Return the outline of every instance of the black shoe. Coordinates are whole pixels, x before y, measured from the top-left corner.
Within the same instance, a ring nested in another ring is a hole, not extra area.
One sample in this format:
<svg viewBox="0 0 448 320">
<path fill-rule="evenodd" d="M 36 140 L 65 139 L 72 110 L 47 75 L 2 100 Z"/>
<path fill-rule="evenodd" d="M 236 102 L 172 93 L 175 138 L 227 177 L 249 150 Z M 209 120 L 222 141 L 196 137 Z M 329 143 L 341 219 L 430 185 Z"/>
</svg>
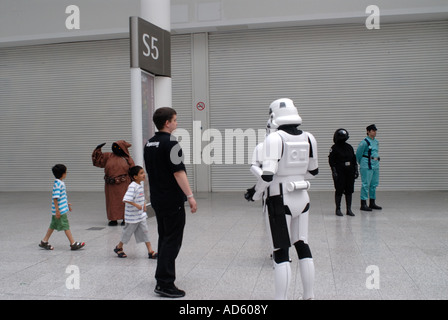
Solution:
<svg viewBox="0 0 448 320">
<path fill-rule="evenodd" d="M 336 209 L 335 214 L 338 216 L 343 216 L 343 215 L 340 209 L 341 204 L 342 194 L 340 195 L 335 193 L 335 201 Z"/>
<path fill-rule="evenodd" d="M 352 203 L 352 194 L 350 193 L 346 193 L 345 196 L 346 202 L 346 206 L 347 212 L 345 213 L 349 216 L 355 216 L 351 209 Z"/>
<path fill-rule="evenodd" d="M 156 293 L 162 296 L 163 297 L 176 298 L 180 298 L 185 296 L 185 291 L 181 290 L 174 286 L 172 287 L 167 288 L 163 288 L 158 285 L 157 285 L 154 291 Z"/>
<path fill-rule="evenodd" d="M 369 208 L 378 210 L 382 210 L 382 207 L 381 207 L 377 205 L 376 206 L 375 199 L 370 199 L 369 206 Z"/>
<path fill-rule="evenodd" d="M 347 208 L 347 213 L 345 213 L 349 216 L 354 216 L 356 215 L 352 212 L 351 208 Z"/>
<path fill-rule="evenodd" d="M 117 226 L 118 224 L 119 223 L 115 220 L 116 221 L 109 221 L 108 226 Z"/>
<path fill-rule="evenodd" d="M 367 201 L 365 200 L 361 200 L 361 205 L 360 210 L 365 211 L 372 211 L 372 209 L 367 206 Z"/>
</svg>

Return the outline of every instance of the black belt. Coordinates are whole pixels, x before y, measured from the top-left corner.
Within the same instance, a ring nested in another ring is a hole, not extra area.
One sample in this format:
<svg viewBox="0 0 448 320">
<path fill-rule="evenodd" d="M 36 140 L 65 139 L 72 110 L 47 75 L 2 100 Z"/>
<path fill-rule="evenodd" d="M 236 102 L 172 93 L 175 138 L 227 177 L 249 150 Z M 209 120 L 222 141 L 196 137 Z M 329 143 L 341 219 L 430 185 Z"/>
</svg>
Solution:
<svg viewBox="0 0 448 320">
<path fill-rule="evenodd" d="M 362 156 L 369 159 L 370 157 L 370 159 L 380 161 L 380 157 L 375 158 L 377 157 L 371 157 L 364 155 Z"/>
<path fill-rule="evenodd" d="M 348 161 L 346 162 L 339 162 L 338 161 L 337 166 L 347 167 L 350 167 L 352 164 L 352 162 Z"/>
</svg>

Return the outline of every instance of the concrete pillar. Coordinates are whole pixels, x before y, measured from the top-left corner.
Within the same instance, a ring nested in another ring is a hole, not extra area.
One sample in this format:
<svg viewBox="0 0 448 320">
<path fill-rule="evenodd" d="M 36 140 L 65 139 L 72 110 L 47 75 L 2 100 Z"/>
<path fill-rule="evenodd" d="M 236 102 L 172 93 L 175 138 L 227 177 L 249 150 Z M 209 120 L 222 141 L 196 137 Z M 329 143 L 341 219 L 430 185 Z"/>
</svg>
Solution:
<svg viewBox="0 0 448 320">
<path fill-rule="evenodd" d="M 132 119 L 132 152 L 134 161 L 136 165 L 143 166 L 143 146 L 144 142 L 142 136 L 142 103 L 141 72 L 140 68 L 131 68 L 131 97 Z M 140 0 L 140 17 L 149 22 L 165 30 L 170 31 L 170 26 L 171 22 L 170 13 L 171 7 L 170 0 Z M 166 106 L 172 107 L 172 82 L 170 77 L 156 76 L 154 80 L 154 102 L 155 108 Z"/>
<path fill-rule="evenodd" d="M 167 31 L 171 31 L 171 0 L 141 0 L 140 17 L 153 24 Z M 163 106 L 172 107 L 172 82 L 170 77 L 156 76 L 154 85 L 155 107 L 156 109 Z"/>
</svg>

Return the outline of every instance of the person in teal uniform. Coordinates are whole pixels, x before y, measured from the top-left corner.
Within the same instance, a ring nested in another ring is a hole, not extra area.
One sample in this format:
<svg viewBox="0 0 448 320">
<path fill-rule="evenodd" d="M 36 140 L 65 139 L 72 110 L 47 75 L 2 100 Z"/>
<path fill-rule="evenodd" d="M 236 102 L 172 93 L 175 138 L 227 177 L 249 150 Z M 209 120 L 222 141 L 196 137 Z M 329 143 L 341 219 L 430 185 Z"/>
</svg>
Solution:
<svg viewBox="0 0 448 320">
<path fill-rule="evenodd" d="M 356 153 L 356 159 L 360 166 L 360 171 L 362 183 L 360 196 L 361 200 L 361 206 L 360 210 L 367 211 L 372 211 L 372 209 L 382 210 L 382 208 L 375 203 L 376 199 L 376 189 L 379 183 L 379 169 L 380 165 L 379 148 L 379 143 L 377 139 L 376 140 L 377 128 L 374 123 L 366 127 L 367 133 L 367 137 L 359 143 Z M 367 203 L 368 199 L 370 200 L 368 206 Z"/>
</svg>

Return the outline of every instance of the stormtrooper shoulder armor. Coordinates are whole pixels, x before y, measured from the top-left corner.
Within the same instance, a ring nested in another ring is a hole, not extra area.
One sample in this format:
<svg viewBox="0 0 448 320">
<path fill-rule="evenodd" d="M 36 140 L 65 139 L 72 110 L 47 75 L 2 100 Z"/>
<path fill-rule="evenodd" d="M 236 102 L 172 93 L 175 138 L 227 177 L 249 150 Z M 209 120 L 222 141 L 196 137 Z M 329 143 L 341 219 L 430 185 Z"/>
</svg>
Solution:
<svg viewBox="0 0 448 320">
<path fill-rule="evenodd" d="M 278 168 L 278 163 L 282 156 L 283 145 L 283 141 L 281 136 L 280 136 L 279 132 L 274 132 L 267 136 L 263 145 L 262 160 L 263 175 L 272 175 L 276 173 Z"/>
</svg>

